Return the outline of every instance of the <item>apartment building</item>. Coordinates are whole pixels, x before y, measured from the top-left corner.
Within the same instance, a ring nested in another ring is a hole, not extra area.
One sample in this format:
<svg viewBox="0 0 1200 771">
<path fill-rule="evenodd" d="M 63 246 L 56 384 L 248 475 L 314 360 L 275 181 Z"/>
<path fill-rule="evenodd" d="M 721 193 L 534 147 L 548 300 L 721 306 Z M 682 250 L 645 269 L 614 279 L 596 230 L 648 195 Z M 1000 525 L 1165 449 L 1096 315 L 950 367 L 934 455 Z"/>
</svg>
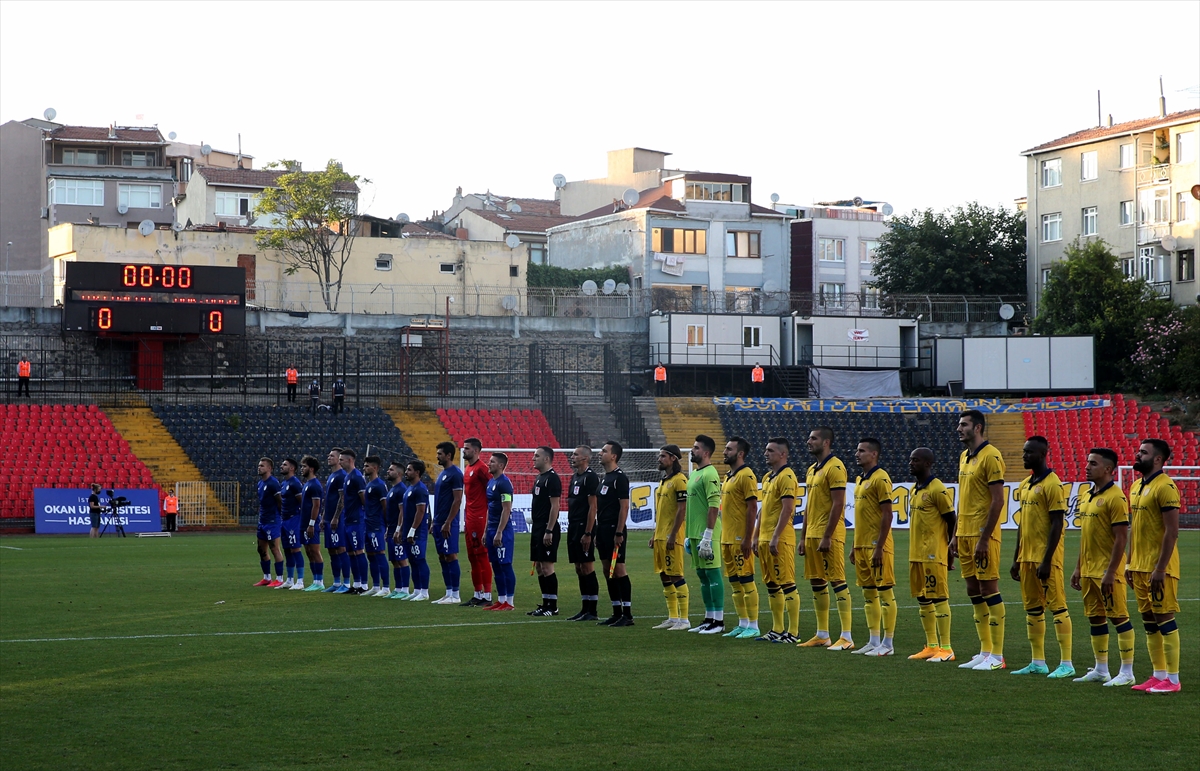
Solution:
<svg viewBox="0 0 1200 771">
<path fill-rule="evenodd" d="M 301 169 L 258 169 L 209 166 L 195 168 L 190 177 L 186 193 L 182 195 L 178 207 L 178 220 L 186 226 L 217 225 L 266 228 L 275 226 L 271 217 L 256 214 L 258 200 L 265 189 L 277 186 L 279 178 L 284 174 Z M 352 182 L 342 182 L 337 188 L 336 193 L 354 199 L 356 209 L 359 187 Z"/>
<path fill-rule="evenodd" d="M 1196 258 L 1200 181 L 1200 109 L 1167 114 L 1160 103 L 1160 116 L 1090 128 L 1023 151 L 1027 160 L 1027 194 L 1028 294 L 1031 312 L 1035 314 L 1051 265 L 1062 257 L 1065 248 L 1075 240 L 1104 240 L 1119 256 L 1126 275 L 1144 277 L 1160 295 L 1182 304 L 1197 303 Z"/>
<path fill-rule="evenodd" d="M 531 263 L 544 265 L 546 261 L 549 228 L 569 222 L 572 217 L 561 214 L 560 201 L 498 195 L 490 192 L 463 195 L 461 186 L 456 191 L 451 207 L 444 212 L 432 214 L 432 221 L 441 223 L 444 232 L 462 240 L 504 242 L 511 236 L 515 236 L 522 246 L 527 247 Z"/>
<path fill-rule="evenodd" d="M 791 217 L 791 292 L 814 292 L 817 312 L 821 309 L 838 310 L 848 306 L 866 310 L 878 309 L 880 293 L 874 282 L 874 259 L 881 238 L 888 226 L 885 219 L 893 212 L 891 205 L 880 201 L 865 201 L 857 199 L 829 201 L 806 206 L 777 203 L 772 208 Z"/>
</svg>

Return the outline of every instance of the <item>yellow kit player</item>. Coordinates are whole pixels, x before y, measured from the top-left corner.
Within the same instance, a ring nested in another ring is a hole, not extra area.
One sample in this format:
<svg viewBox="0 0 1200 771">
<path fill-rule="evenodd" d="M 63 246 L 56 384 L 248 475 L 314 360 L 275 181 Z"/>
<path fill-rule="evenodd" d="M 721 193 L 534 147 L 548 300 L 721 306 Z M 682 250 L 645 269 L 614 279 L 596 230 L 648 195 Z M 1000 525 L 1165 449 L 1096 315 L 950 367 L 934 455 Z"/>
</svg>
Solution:
<svg viewBox="0 0 1200 771">
<path fill-rule="evenodd" d="M 1152 693 L 1180 692 L 1179 672 L 1180 642 L 1175 616 L 1179 609 L 1177 592 L 1180 575 L 1180 562 L 1177 545 L 1181 496 L 1175 484 L 1162 470 L 1171 454 L 1169 445 L 1160 439 L 1145 439 L 1140 445 L 1132 468 L 1142 476 L 1131 485 L 1130 506 L 1132 523 L 1130 557 L 1126 578 L 1132 584 L 1147 635 L 1147 644 L 1153 668 L 1152 678 L 1132 688 Z"/>
<path fill-rule="evenodd" d="M 931 471 L 936 457 L 930 449 L 921 447 L 911 451 L 908 469 L 916 482 L 909 497 L 909 537 L 910 591 L 919 604 L 921 621 L 926 639 L 925 648 L 908 658 L 936 663 L 955 660 L 951 639 L 951 611 L 948 599 L 948 571 L 952 567 L 953 557 L 950 547 L 955 529 L 956 516 L 947 488 Z"/>
<path fill-rule="evenodd" d="M 986 671 L 1006 668 L 1003 653 L 1005 622 L 1005 609 L 999 589 L 999 572 L 1001 537 L 1000 518 L 1005 502 L 1004 478 L 1005 466 L 1001 453 L 985 439 L 986 419 L 980 411 L 972 409 L 962 412 L 956 429 L 959 438 L 966 448 L 959 458 L 957 531 L 954 549 L 959 558 L 968 596 L 973 606 L 976 629 L 980 642 L 980 652 L 958 668 Z"/>
<path fill-rule="evenodd" d="M 1116 452 L 1108 448 L 1096 448 L 1089 451 L 1086 463 L 1086 476 L 1092 487 L 1080 495 L 1080 550 L 1077 566 L 1071 578 L 1071 587 L 1082 592 L 1084 609 L 1091 625 L 1091 641 L 1096 665 L 1083 677 L 1075 678 L 1073 682 L 1100 682 L 1107 686 L 1128 686 L 1134 684 L 1134 629 L 1128 613 L 1125 580 L 1125 551 L 1130 521 L 1128 503 L 1124 493 L 1113 478 L 1119 460 Z M 1109 678 L 1109 618 L 1118 632 L 1121 668 L 1117 676 Z"/>
<path fill-rule="evenodd" d="M 796 536 L 793 524 L 795 501 L 799 494 L 796 474 L 788 465 L 790 446 L 787 438 L 777 437 L 768 440 L 764 454 L 769 469 L 762 480 L 762 501 L 757 533 L 757 551 L 769 597 L 772 620 L 772 630 L 756 640 L 777 643 L 796 643 L 799 630 L 799 597 L 795 581 Z"/>
<path fill-rule="evenodd" d="M 892 482 L 889 475 L 878 464 L 881 447 L 879 439 L 864 438 L 859 441 L 855 454 L 856 462 L 864 472 L 856 478 L 853 556 L 857 575 L 857 585 L 863 589 L 865 614 L 870 635 L 868 644 L 852 653 L 876 657 L 893 655 L 894 649 L 893 640 L 898 610 L 894 594 L 894 550 L 892 534 Z"/>
<path fill-rule="evenodd" d="M 649 545 L 653 552 L 655 570 L 661 579 L 668 612 L 668 619 L 652 628 L 683 631 L 688 629 L 689 595 L 683 572 L 684 549 L 683 536 L 687 495 L 687 479 L 681 469 L 681 450 L 677 445 L 669 444 L 659 449 L 658 464 L 662 479 L 656 493 L 655 508 L 655 531 Z"/>
<path fill-rule="evenodd" d="M 855 647 L 851 637 L 852 616 L 850 596 L 845 577 L 845 534 L 844 511 L 847 475 L 844 463 L 832 453 L 833 429 L 827 426 L 820 426 L 810 432 L 807 442 L 808 451 L 817 461 L 808 468 L 806 476 L 806 507 L 798 553 L 805 558 L 805 574 L 811 583 L 817 620 L 817 631 L 814 637 L 797 645 L 801 647 L 824 647 L 838 651 L 851 650 Z M 831 644 L 829 628 L 830 588 L 834 590 L 841 627 L 840 638 L 836 644 Z"/>
<path fill-rule="evenodd" d="M 731 586 L 734 605 L 739 617 L 738 627 L 722 636 L 737 639 L 749 639 L 758 637 L 759 598 L 754 576 L 753 550 L 758 498 L 758 481 L 753 471 L 745 462 L 750 449 L 749 443 L 741 437 L 732 437 L 724 447 L 724 459 L 729 469 L 722 487 L 721 506 L 722 528 L 721 547 L 725 574 Z"/>
<path fill-rule="evenodd" d="M 1048 441 L 1042 436 L 1030 436 L 1023 446 L 1023 465 L 1032 473 L 1018 485 L 1017 496 L 1021 508 L 1016 548 L 1010 572 L 1013 579 L 1019 582 L 1026 614 L 1027 634 L 1031 646 L 1032 658 L 1030 665 L 1010 673 L 1014 675 L 1042 674 L 1054 679 L 1072 677 L 1075 673 L 1072 661 L 1072 627 L 1066 603 L 1063 576 L 1064 532 L 1067 503 L 1060 478 L 1047 465 Z M 1052 673 L 1047 668 L 1044 652 L 1046 609 L 1052 613 L 1055 632 L 1060 648 L 1060 664 Z"/>
</svg>

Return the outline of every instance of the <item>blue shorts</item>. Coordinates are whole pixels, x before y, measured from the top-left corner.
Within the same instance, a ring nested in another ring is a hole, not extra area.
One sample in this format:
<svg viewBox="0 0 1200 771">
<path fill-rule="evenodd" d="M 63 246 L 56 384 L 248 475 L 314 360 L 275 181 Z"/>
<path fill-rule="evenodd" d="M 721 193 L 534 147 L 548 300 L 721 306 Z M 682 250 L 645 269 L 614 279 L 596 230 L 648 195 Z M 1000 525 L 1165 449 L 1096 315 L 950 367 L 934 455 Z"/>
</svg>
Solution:
<svg viewBox="0 0 1200 771">
<path fill-rule="evenodd" d="M 394 541 L 392 537 L 388 536 L 386 540 L 388 557 L 391 562 L 408 560 L 408 555 L 406 545 L 403 541 L 399 542 Z"/>
<path fill-rule="evenodd" d="M 366 552 L 371 553 L 385 552 L 387 546 L 384 528 L 382 526 L 376 529 L 370 529 L 366 531 Z"/>
<path fill-rule="evenodd" d="M 258 540 L 271 542 L 281 538 L 281 524 L 277 522 L 275 523 L 265 524 L 261 523 L 258 525 L 257 534 Z"/>
<path fill-rule="evenodd" d="M 426 529 L 422 528 L 414 535 L 413 542 L 407 546 L 411 558 L 420 559 L 426 559 L 428 533 Z"/>
<path fill-rule="evenodd" d="M 494 540 L 497 533 L 495 527 L 489 526 L 485 534 L 485 543 L 487 547 L 489 561 L 498 564 L 509 564 L 513 563 L 514 531 L 511 526 L 505 529 L 502 535 L 502 544 L 499 548 L 494 545 Z"/>
<path fill-rule="evenodd" d="M 281 525 L 281 530 L 282 546 L 287 549 L 299 549 L 301 545 L 300 519 L 299 516 L 286 520 Z"/>
<path fill-rule="evenodd" d="M 313 545 L 321 546 L 321 533 L 322 529 L 319 525 L 314 525 L 312 538 L 308 538 L 307 531 L 308 527 L 307 522 L 303 522 L 300 531 L 300 542 L 302 546 Z"/>
<path fill-rule="evenodd" d="M 365 550 L 366 538 L 365 523 L 361 522 L 355 523 L 346 523 L 345 528 L 345 541 L 346 547 L 351 553 Z"/>
<path fill-rule="evenodd" d="M 451 521 L 450 534 L 448 538 L 442 536 L 442 523 L 435 523 L 433 532 L 436 551 L 439 555 L 457 554 L 459 552 L 460 530 L 459 519 L 456 515 Z"/>
<path fill-rule="evenodd" d="M 335 530 L 331 530 L 329 519 L 324 522 L 325 548 L 331 550 L 345 547 L 346 541 L 344 520 L 339 521 L 339 527 Z"/>
</svg>

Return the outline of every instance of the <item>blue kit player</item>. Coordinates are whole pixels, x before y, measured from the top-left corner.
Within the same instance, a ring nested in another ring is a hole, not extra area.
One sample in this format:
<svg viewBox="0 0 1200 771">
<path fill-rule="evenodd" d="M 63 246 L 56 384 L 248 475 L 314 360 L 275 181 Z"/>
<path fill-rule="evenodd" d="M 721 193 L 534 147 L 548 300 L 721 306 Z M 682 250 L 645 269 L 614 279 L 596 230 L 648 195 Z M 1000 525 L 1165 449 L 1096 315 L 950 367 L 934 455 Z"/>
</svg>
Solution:
<svg viewBox="0 0 1200 771">
<path fill-rule="evenodd" d="M 301 542 L 308 557 L 312 578 L 311 584 L 304 591 L 311 592 L 324 590 L 323 578 L 324 566 L 321 553 L 321 510 L 324 493 L 323 487 L 317 476 L 319 469 L 319 463 L 313 456 L 305 455 L 301 460 L 300 471 L 302 479 L 302 492 L 300 508 L 301 530 Z"/>
<path fill-rule="evenodd" d="M 275 588 L 304 590 L 304 560 L 301 543 L 301 525 L 300 509 L 302 494 L 302 486 L 296 475 L 298 465 L 294 459 L 288 458 L 281 463 L 281 494 L 282 498 L 281 527 L 281 537 L 287 572 L 287 580 Z"/>
<path fill-rule="evenodd" d="M 458 605 L 460 601 L 459 591 L 461 570 L 458 557 L 460 534 L 460 513 L 464 491 L 464 479 L 462 470 L 454 464 L 456 449 L 451 441 L 439 443 L 436 450 L 438 464 L 444 468 L 435 483 L 433 532 L 435 546 L 440 562 L 446 590 L 446 595 L 430 604 Z"/>
<path fill-rule="evenodd" d="M 350 589 L 349 556 L 346 551 L 344 520 L 335 517 L 341 502 L 342 491 L 347 476 L 340 464 L 341 448 L 336 447 L 331 449 L 326 461 L 332 471 L 327 479 L 325 489 L 324 522 L 325 543 L 333 568 L 333 584 L 324 591 L 334 593 L 347 593 Z"/>
<path fill-rule="evenodd" d="M 363 596 L 385 596 L 389 595 L 384 515 L 388 490 L 386 483 L 378 476 L 382 463 L 378 456 L 369 456 L 364 459 L 364 468 L 367 484 L 365 492 L 365 551 L 372 584 Z"/>
<path fill-rule="evenodd" d="M 404 470 L 399 462 L 394 461 L 389 465 L 386 475 L 387 482 L 391 485 L 386 499 L 385 518 L 387 537 L 387 556 L 393 567 L 394 587 L 388 598 L 395 599 L 407 599 L 411 596 L 409 590 L 410 576 L 411 572 L 405 540 L 400 530 L 406 486 L 402 480 Z"/>
<path fill-rule="evenodd" d="M 253 586 L 277 587 L 283 583 L 284 564 L 280 541 L 281 529 L 280 513 L 282 500 L 280 483 L 273 475 L 273 460 L 264 457 L 260 459 L 257 469 L 260 480 L 257 485 L 257 494 L 259 502 L 259 520 L 257 532 L 257 546 L 264 578 Z M 275 561 L 275 573 L 278 579 L 272 580 L 270 560 L 268 556 L 268 544 Z"/>
<path fill-rule="evenodd" d="M 345 544 L 349 558 L 349 564 L 352 583 L 348 593 L 359 595 L 365 593 L 367 568 L 365 553 L 365 531 L 364 514 L 366 481 L 361 471 L 356 468 L 356 452 L 349 448 L 343 448 L 340 457 L 340 465 L 346 473 L 346 481 L 342 491 L 340 510 L 334 517 L 344 517 L 345 525 Z"/>
<path fill-rule="evenodd" d="M 497 452 L 491 455 L 488 466 L 492 478 L 487 485 L 486 497 L 487 503 L 487 522 L 485 538 L 497 585 L 497 600 L 494 604 L 485 606 L 484 610 L 510 611 L 515 609 L 513 603 L 516 579 L 512 564 L 514 544 L 514 528 L 511 518 L 513 498 L 513 488 L 511 482 L 504 473 L 508 463 L 507 454 Z"/>
<path fill-rule="evenodd" d="M 409 600 L 414 601 L 427 600 L 430 574 L 426 554 L 429 525 L 429 492 L 422 480 L 426 467 L 423 461 L 413 460 L 406 466 L 405 473 L 406 492 L 404 496 L 404 516 L 401 528 L 411 564 L 414 591 Z"/>
</svg>

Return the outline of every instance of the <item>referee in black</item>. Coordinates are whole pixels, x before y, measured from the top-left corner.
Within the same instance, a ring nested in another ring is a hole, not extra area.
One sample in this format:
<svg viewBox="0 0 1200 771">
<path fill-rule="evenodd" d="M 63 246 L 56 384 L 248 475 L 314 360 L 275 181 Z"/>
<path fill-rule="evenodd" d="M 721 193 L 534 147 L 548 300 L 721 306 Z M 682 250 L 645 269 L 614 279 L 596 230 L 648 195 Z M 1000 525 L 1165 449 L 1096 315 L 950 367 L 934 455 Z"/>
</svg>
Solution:
<svg viewBox="0 0 1200 771">
<path fill-rule="evenodd" d="M 561 534 L 558 518 L 562 489 L 560 477 L 553 468 L 554 450 L 548 446 L 539 446 L 534 454 L 534 465 L 539 474 L 534 483 L 532 498 L 532 522 L 530 544 L 530 559 L 536 566 L 543 603 L 526 615 L 535 616 L 556 616 L 559 612 L 557 605 L 558 583 L 555 567 Z"/>
<path fill-rule="evenodd" d="M 580 444 L 571 454 L 571 463 L 574 471 L 568 487 L 568 515 L 567 548 L 569 561 L 575 566 L 582 599 L 582 610 L 567 620 L 572 621 L 594 621 L 598 619 L 597 609 L 599 585 L 594 570 L 594 535 L 597 513 L 597 496 L 600 486 L 599 476 L 590 468 L 592 449 Z"/>
<path fill-rule="evenodd" d="M 625 569 L 626 526 L 629 510 L 629 480 L 618 465 L 623 452 L 622 446 L 614 441 L 609 441 L 601 448 L 600 461 L 605 472 L 597 498 L 596 541 L 605 574 L 612 577 L 607 579 L 610 598 L 613 606 L 612 616 L 598 623 L 605 626 L 622 627 L 634 625 L 631 607 L 631 583 Z"/>
</svg>

